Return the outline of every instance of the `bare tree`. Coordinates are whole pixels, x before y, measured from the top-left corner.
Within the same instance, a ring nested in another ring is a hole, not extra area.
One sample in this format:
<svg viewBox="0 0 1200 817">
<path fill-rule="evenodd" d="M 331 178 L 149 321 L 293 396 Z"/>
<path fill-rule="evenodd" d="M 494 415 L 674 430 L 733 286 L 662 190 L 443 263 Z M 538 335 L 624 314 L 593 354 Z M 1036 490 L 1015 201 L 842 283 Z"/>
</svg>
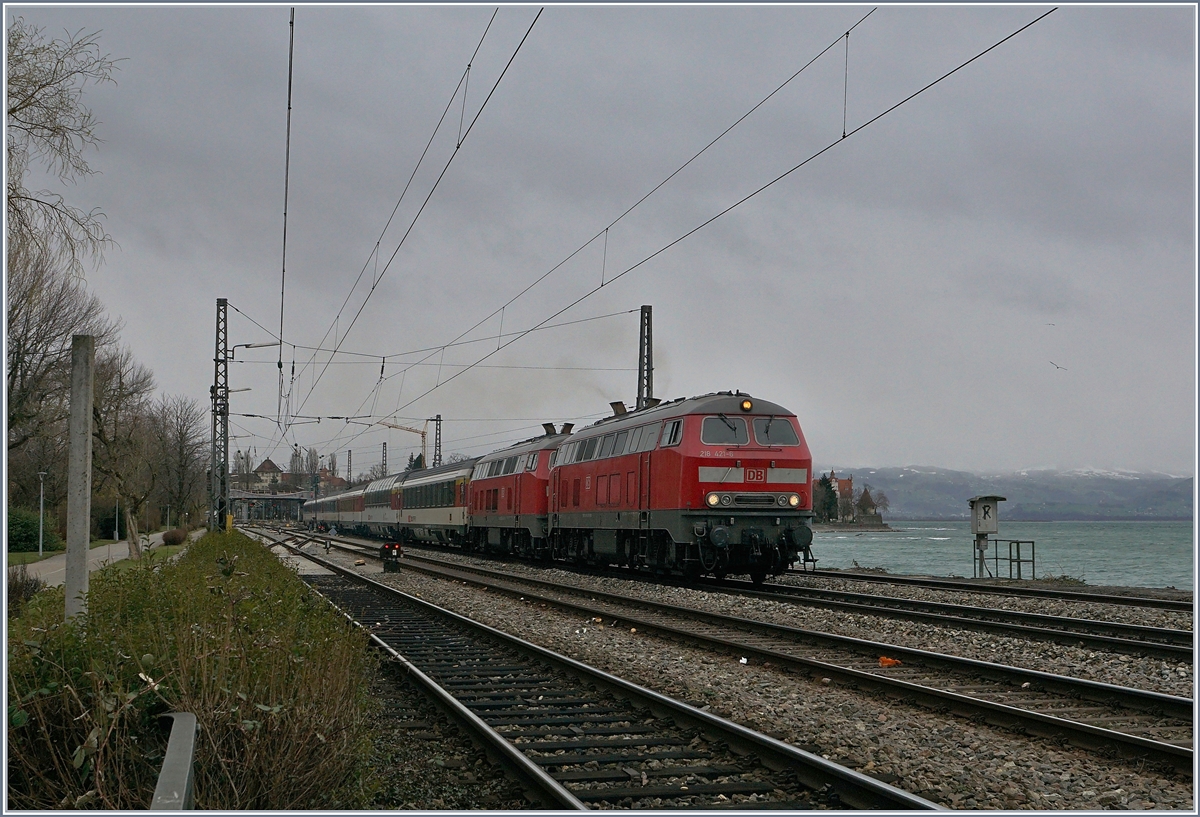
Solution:
<svg viewBox="0 0 1200 817">
<path fill-rule="evenodd" d="M 95 366 L 94 435 L 97 444 L 93 452 L 93 467 L 113 488 L 120 500 L 128 534 L 130 558 L 141 559 L 141 542 L 138 521 L 140 511 L 155 489 L 158 479 L 159 458 L 155 456 L 156 439 L 151 398 L 154 387 L 153 373 L 135 360 L 127 348 L 101 355 Z"/>
<path fill-rule="evenodd" d="M 332 452 L 328 457 L 328 468 L 331 477 L 338 477 L 338 460 L 336 452 Z"/>
<path fill-rule="evenodd" d="M 103 213 L 97 208 L 87 212 L 66 203 L 62 195 L 48 190 L 30 191 L 24 184 L 34 162 L 61 182 L 70 184 L 93 173 L 83 153 L 101 144 L 96 132 L 97 122 L 92 111 L 83 104 L 82 97 L 87 83 L 110 83 L 118 62 L 98 46 L 98 32 L 67 34 L 65 39 L 47 39 L 43 30 L 18 17 L 9 26 L 7 40 L 7 206 L 9 240 L 18 239 L 44 257 L 57 261 L 73 272 L 81 272 L 83 256 L 99 257 L 112 240 L 102 226 Z"/>
<path fill-rule="evenodd" d="M 320 456 L 315 448 L 311 447 L 307 449 L 305 456 L 305 473 L 310 476 L 317 474 L 319 469 Z"/>
<path fill-rule="evenodd" d="M 471 458 L 466 455 L 458 452 L 452 452 L 445 457 L 445 462 L 449 464 L 467 461 Z"/>
<path fill-rule="evenodd" d="M 302 477 L 304 473 L 304 456 L 298 445 L 295 445 L 292 451 L 288 468 L 290 485 L 294 488 L 302 484 Z"/>
<path fill-rule="evenodd" d="M 383 478 L 388 475 L 382 462 L 379 462 L 374 465 L 364 474 L 360 474 L 358 478 L 359 483 Z"/>
<path fill-rule="evenodd" d="M 163 395 L 153 409 L 154 429 L 163 499 L 168 506 L 176 509 L 179 519 L 183 519 L 183 513 L 199 509 L 205 476 L 208 436 L 206 424 L 207 410 L 199 401 L 182 395 L 172 396 Z"/>
<path fill-rule="evenodd" d="M 889 509 L 889 501 L 887 495 L 881 490 L 877 490 L 873 496 L 876 508 L 881 514 Z"/>
<path fill-rule="evenodd" d="M 243 489 L 249 491 L 256 485 L 258 478 L 254 471 L 255 466 L 253 455 L 250 450 L 235 452 L 233 472 L 237 477 L 237 481 Z"/>
<path fill-rule="evenodd" d="M 6 377 L 8 434 L 7 445 L 10 452 L 38 435 L 66 433 L 55 429 L 64 422 L 68 414 L 69 374 L 72 334 L 88 334 L 95 336 L 98 350 L 102 350 L 115 340 L 119 327 L 104 315 L 104 306 L 82 281 L 53 267 L 44 255 L 37 252 L 21 239 L 10 237 L 8 248 Z"/>
</svg>

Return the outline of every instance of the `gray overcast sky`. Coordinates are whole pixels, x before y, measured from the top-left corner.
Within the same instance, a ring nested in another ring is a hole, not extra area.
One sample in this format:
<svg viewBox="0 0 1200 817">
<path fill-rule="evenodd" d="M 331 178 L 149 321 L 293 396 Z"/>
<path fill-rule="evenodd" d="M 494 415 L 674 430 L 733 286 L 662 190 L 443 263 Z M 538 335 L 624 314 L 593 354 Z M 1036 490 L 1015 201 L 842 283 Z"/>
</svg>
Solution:
<svg viewBox="0 0 1200 817">
<path fill-rule="evenodd" d="M 982 472 L 1036 467 L 1156 470 L 1192 475 L 1196 448 L 1196 7 L 1064 7 L 874 124 L 840 142 L 844 119 L 850 131 L 1048 10 L 1050 6 L 881 6 L 840 42 L 708 152 L 503 313 L 504 332 L 532 326 L 826 146 L 839 142 L 805 167 L 561 315 L 555 323 L 654 305 L 655 394 L 667 398 L 738 388 L 796 411 L 819 467 L 929 464 Z M 444 417 L 445 451 L 474 455 L 539 432 L 541 420 L 586 422 L 636 394 L 637 313 L 529 334 L 488 359 L 479 367 L 409 405 L 410 401 L 496 346 L 499 315 L 470 335 L 493 340 L 450 349 L 401 374 L 418 357 L 389 358 L 380 387 L 380 356 L 447 343 L 563 260 L 871 10 L 871 5 L 738 7 L 547 7 L 341 347 L 377 358 L 337 358 L 319 380 L 307 352 L 284 349 L 295 414 Z M 279 320 L 289 7 L 7 7 L 50 33 L 100 28 L 102 47 L 123 61 L 116 84 L 87 91 L 105 143 L 90 159 L 100 174 L 65 192 L 77 207 L 101 206 L 118 246 L 87 280 L 124 324 L 123 338 L 166 391 L 208 400 L 216 297 L 276 332 Z M 363 267 L 376 274 L 375 243 L 492 15 L 493 7 L 301 6 L 296 9 L 285 341 L 318 346 Z M 537 7 L 501 6 L 461 91 L 380 246 L 381 272 L 455 146 L 537 13 Z M 354 456 L 355 472 L 371 466 L 386 439 L 393 466 L 417 445 L 413 434 L 327 421 L 292 426 L 286 440 Z M 276 415 L 275 350 L 255 349 L 231 368 L 233 412 Z M 235 417 L 233 446 L 287 463 L 272 422 Z M 231 310 L 230 344 L 269 341 L 268 334 Z M 341 339 L 366 292 L 361 283 L 333 329 Z"/>
</svg>

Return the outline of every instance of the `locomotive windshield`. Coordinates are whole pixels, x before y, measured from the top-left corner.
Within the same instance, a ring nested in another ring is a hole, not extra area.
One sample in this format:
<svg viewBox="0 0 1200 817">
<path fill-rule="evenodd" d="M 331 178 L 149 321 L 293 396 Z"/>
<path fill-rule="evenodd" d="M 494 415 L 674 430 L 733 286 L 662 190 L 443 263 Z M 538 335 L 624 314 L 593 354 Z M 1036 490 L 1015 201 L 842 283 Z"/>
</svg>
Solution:
<svg viewBox="0 0 1200 817">
<path fill-rule="evenodd" d="M 793 446 L 799 444 L 799 440 L 795 431 L 790 422 L 783 418 L 769 417 L 771 418 L 755 418 L 753 422 L 755 438 L 759 445 L 768 446 Z"/>
<path fill-rule="evenodd" d="M 713 445 L 745 445 L 749 442 L 747 429 L 744 419 L 739 417 L 730 418 L 722 414 L 716 416 L 706 417 L 703 422 L 701 432 L 701 440 L 704 444 Z"/>
</svg>

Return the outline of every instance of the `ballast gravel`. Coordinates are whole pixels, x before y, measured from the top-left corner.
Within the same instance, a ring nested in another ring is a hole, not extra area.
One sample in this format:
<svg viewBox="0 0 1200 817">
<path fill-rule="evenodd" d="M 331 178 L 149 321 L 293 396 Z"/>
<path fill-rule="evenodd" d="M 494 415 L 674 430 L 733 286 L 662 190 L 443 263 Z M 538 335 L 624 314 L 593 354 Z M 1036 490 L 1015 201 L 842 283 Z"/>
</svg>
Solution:
<svg viewBox="0 0 1200 817">
<path fill-rule="evenodd" d="M 1195 809 L 1192 779 L 1168 771 L 1146 768 L 908 705 L 761 664 L 685 646 L 452 581 L 439 580 L 411 571 L 385 575 L 374 560 L 357 570 L 421 598 L 800 747 L 953 809 Z M 1191 668 L 1154 660 L 1157 673 L 1142 659 L 904 622 L 805 609 L 803 626 L 899 643 L 911 637 L 913 646 L 1179 694 L 1191 695 Z M 617 582 L 645 597 L 706 608 L 745 602 L 722 594 L 596 577 L 505 562 L 504 569 L 571 584 Z M 450 806 L 445 798 L 414 804 L 419 808 L 498 808 L 497 802 L 472 804 L 459 798 Z M 753 608 L 754 618 L 778 615 L 776 602 Z M 497 567 L 496 563 L 454 553 L 453 560 Z M 818 611 L 828 616 L 820 628 L 811 624 Z M 335 558 L 351 567 L 354 558 L 344 554 Z"/>
<path fill-rule="evenodd" d="M 968 629 L 953 628 L 879 615 L 855 613 L 806 606 L 801 602 L 778 602 L 700 589 L 671 586 L 635 579 L 617 579 L 514 562 L 500 562 L 454 553 L 437 553 L 437 558 L 466 565 L 476 565 L 564 585 L 635 596 L 651 601 L 690 607 L 710 612 L 897 645 L 1179 696 L 1192 698 L 1195 681 L 1193 664 L 1183 661 L 1115 653 L 1046 641 L 1032 641 Z M 1110 605 L 1084 605 L 1088 610 L 1065 609 L 1059 614 L 1130 623 L 1129 618 L 1146 618 L 1145 612 L 1164 614 L 1154 626 L 1166 626 L 1162 620 L 1169 616 L 1178 629 L 1191 629 L 1190 615 L 1184 628 L 1181 613 Z M 952 603 L 993 606 L 991 597 L 956 593 Z M 888 586 L 885 593 L 893 595 L 894 586 Z M 884 592 L 876 585 L 876 594 Z"/>
</svg>

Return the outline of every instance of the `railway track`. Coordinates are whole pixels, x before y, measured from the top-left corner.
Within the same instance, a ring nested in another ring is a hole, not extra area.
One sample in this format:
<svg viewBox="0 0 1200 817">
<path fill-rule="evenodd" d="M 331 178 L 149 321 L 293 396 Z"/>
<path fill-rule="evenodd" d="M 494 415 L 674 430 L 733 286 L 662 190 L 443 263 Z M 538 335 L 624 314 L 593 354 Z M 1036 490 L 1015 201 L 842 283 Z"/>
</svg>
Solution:
<svg viewBox="0 0 1200 817">
<path fill-rule="evenodd" d="M 1190 774 L 1192 769 L 1192 700 L 1184 698 L 881 643 L 709 613 L 703 611 L 506 574 L 484 568 L 433 564 L 412 555 L 405 557 L 405 569 L 414 569 L 451 580 L 464 581 L 604 620 L 771 663 L 851 686 L 876 690 L 900 700 L 1072 744 L 1110 756 L 1146 761 Z M 881 655 L 901 661 L 899 666 L 880 667 Z"/>
<path fill-rule="evenodd" d="M 843 571 L 831 571 L 817 570 L 811 571 L 789 570 L 786 575 L 791 575 L 847 581 L 855 581 L 912 586 L 969 593 L 1032 597 L 1097 604 L 1107 604 L 1145 607 L 1190 613 L 1194 611 L 1194 601 L 1153 598 L 1141 596 L 1129 596 L 1006 585 L 991 585 L 961 580 L 920 577 L 883 575 Z"/>
<path fill-rule="evenodd" d="M 700 582 L 705 589 L 732 590 L 741 595 L 775 601 L 785 601 L 863 614 L 884 615 L 928 622 L 946 626 L 977 630 L 1017 637 L 1133 654 L 1142 654 L 1181 660 L 1190 659 L 1194 653 L 1194 635 L 1192 631 L 1083 618 L 1051 615 L 843 591 L 821 589 L 782 584 L 767 584 L 765 589 L 753 587 L 752 583 L 727 579 L 722 582 Z"/>
<path fill-rule="evenodd" d="M 689 585 L 655 578 L 655 583 L 698 587 L 777 602 L 794 603 L 859 614 L 878 615 L 922 621 L 945 626 L 1131 654 L 1149 655 L 1177 660 L 1190 660 L 1194 654 L 1194 635 L 1193 631 L 1064 616 L 1056 616 L 984 607 L 779 584 L 756 586 L 750 582 L 733 580 L 702 580 Z M 341 545 L 374 558 L 379 548 L 346 537 L 331 537 Z M 604 574 L 628 580 L 643 578 L 623 571 L 609 571 Z"/>
<path fill-rule="evenodd" d="M 293 534 L 268 537 L 330 571 L 303 576 L 314 588 L 370 632 L 373 640 L 409 668 L 410 673 L 514 770 L 538 804 L 559 809 L 614 807 L 707 809 L 724 807 L 790 809 L 821 807 L 936 809 L 934 804 L 819 757 L 493 629 L 356 574 L 295 546 L 312 539 Z"/>
</svg>

